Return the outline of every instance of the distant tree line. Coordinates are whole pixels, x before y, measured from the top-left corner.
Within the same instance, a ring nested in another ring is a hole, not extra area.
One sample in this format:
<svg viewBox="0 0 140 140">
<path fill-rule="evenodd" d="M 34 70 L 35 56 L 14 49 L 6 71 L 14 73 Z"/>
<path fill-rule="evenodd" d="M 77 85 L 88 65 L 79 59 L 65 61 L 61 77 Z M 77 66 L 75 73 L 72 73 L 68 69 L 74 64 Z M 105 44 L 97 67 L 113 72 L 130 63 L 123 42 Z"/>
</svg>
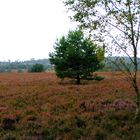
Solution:
<svg viewBox="0 0 140 140">
<path fill-rule="evenodd" d="M 116 56 L 118 57 L 106 57 L 104 61 L 104 68 L 101 70 L 106 71 L 118 71 L 125 70 L 125 67 L 121 64 L 124 63 L 125 63 L 130 70 L 131 71 L 133 71 L 134 68 L 131 61 L 129 57 L 120 57 Z M 140 62 L 138 65 L 138 71 L 140 71 Z M 140 58 L 138 58 L 138 61 L 140 61 Z"/>
<path fill-rule="evenodd" d="M 38 64 L 39 64 L 43 65 L 44 71 L 48 70 L 52 70 L 53 68 L 48 59 L 38 59 L 40 60 L 30 59 L 32 60 L 22 61 L 16 61 L 12 62 L 10 61 L 6 61 L 0 62 L 0 72 L 10 72 L 15 71 L 19 72 L 30 71 L 32 69 L 33 65 Z"/>
<path fill-rule="evenodd" d="M 45 72 L 47 70 L 53 70 L 53 66 L 50 63 L 48 59 L 38 59 L 40 60 L 30 59 L 32 60 L 24 61 L 14 61 L 16 62 L 6 61 L 0 62 L 0 72 L 10 72 L 14 70 L 16 70 L 18 72 L 30 71 L 33 65 L 38 64 L 42 64 L 44 68 Z M 118 57 L 106 57 L 104 61 L 104 66 L 103 68 L 98 70 L 99 71 L 119 71 L 119 69 L 116 64 L 112 63 L 115 59 L 116 62 L 117 60 L 119 65 L 119 62 Z M 131 63 L 130 58 L 126 57 L 123 57 L 123 59 L 125 62 L 126 63 L 129 65 L 131 65 Z M 140 63 L 138 66 L 138 70 L 140 71 Z"/>
</svg>

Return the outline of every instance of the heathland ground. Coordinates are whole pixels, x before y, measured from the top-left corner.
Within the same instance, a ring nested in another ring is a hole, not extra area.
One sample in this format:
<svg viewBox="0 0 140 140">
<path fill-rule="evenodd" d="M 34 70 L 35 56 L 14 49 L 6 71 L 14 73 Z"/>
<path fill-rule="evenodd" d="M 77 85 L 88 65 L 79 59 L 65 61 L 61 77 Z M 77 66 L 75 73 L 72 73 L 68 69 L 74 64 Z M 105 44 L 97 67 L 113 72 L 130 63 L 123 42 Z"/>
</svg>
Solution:
<svg viewBox="0 0 140 140">
<path fill-rule="evenodd" d="M 105 78 L 101 81 L 82 81 L 82 85 L 75 85 L 72 80 L 66 79 L 63 81 L 57 78 L 54 73 L 50 72 L 46 73 L 1 73 L 0 76 L 0 140 L 79 140 L 140 140 L 140 123 L 135 122 L 134 118 L 135 114 L 135 93 L 132 88 L 126 77 L 122 73 L 118 72 L 100 72 L 96 74 Z M 140 72 L 139 77 L 140 79 Z"/>
</svg>

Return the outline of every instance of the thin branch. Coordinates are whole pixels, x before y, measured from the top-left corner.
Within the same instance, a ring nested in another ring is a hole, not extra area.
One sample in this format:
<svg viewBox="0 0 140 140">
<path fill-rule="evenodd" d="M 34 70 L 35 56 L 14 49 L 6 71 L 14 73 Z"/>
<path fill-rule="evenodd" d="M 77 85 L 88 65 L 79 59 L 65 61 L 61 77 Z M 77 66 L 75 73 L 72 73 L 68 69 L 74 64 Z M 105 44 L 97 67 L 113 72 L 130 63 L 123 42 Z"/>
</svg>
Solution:
<svg viewBox="0 0 140 140">
<path fill-rule="evenodd" d="M 109 5 L 107 5 L 107 8 L 108 8 L 109 12 L 111 12 L 114 9 L 112 8 L 114 5 L 115 9 L 117 9 L 120 12 L 121 11 L 121 13 L 124 13 L 124 16 L 128 16 L 125 14 L 125 12 L 123 12 L 120 8 L 118 8 L 118 6 L 115 5 L 115 2 L 113 2 L 112 0 L 109 1 L 112 3 L 112 5 L 110 9 Z M 113 27 L 117 28 L 119 31 L 123 32 L 124 34 L 127 35 L 129 38 L 132 37 L 127 33 L 124 30 L 121 29 L 117 26 L 107 21 L 110 25 L 112 25 Z M 115 17 L 117 21 L 119 21 L 121 24 L 124 25 L 126 29 L 130 30 L 130 28 L 125 23 L 118 19 L 117 14 L 113 14 L 113 17 Z M 111 9 L 112 9 L 112 10 Z"/>
<path fill-rule="evenodd" d="M 124 15 L 124 16 L 128 17 L 127 16 L 124 11 L 118 8 L 115 4 L 116 3 L 111 0 L 110 1 L 115 8 L 119 11 L 121 11 Z M 130 30 L 130 29 L 125 23 L 118 19 L 119 18 L 115 15 L 117 14 L 113 14 L 113 15 L 116 19 L 117 20 L 123 25 L 124 25 L 126 29 Z M 108 7 L 111 12 L 111 9 L 108 5 Z"/>
<path fill-rule="evenodd" d="M 121 49 L 129 58 L 134 65 L 134 62 L 132 58 L 127 52 L 127 51 L 124 50 L 122 46 L 118 43 L 114 37 L 108 32 L 108 33 L 110 36 Z"/>
<path fill-rule="evenodd" d="M 133 22 L 131 9 L 130 4 L 130 2 L 128 6 L 128 11 L 130 15 L 131 19 L 130 18 L 131 31 L 131 39 L 134 50 L 136 49 L 134 35 L 134 26 Z"/>
<path fill-rule="evenodd" d="M 118 26 L 111 23 L 107 21 L 107 23 L 114 27 L 126 35 L 130 38 L 132 37 L 126 32 L 118 27 Z"/>
<path fill-rule="evenodd" d="M 140 15 L 139 17 L 139 21 L 138 28 L 138 32 L 136 40 L 136 48 L 138 45 L 140 34 Z"/>
</svg>

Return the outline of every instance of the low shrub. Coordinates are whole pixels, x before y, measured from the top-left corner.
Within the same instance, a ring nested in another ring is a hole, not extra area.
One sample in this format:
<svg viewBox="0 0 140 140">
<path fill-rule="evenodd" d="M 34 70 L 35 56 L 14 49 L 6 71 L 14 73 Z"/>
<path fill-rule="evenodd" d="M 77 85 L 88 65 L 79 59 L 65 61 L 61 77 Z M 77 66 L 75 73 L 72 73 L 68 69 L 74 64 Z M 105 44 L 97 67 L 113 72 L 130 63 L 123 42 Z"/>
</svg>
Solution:
<svg viewBox="0 0 140 140">
<path fill-rule="evenodd" d="M 5 130 L 11 130 L 15 129 L 16 117 L 12 115 L 7 115 L 3 117 L 2 120 L 2 128 Z"/>
<path fill-rule="evenodd" d="M 17 140 L 16 136 L 15 135 L 11 133 L 8 133 L 4 135 L 1 140 Z"/>
<path fill-rule="evenodd" d="M 30 72 L 44 72 L 45 71 L 44 66 L 43 64 L 34 64 L 29 71 Z"/>
<path fill-rule="evenodd" d="M 93 79 L 93 80 L 100 81 L 104 79 L 104 77 L 99 76 L 95 76 Z"/>
<path fill-rule="evenodd" d="M 49 128 L 47 127 L 43 129 L 42 134 L 43 140 L 54 140 L 56 135 L 55 132 L 56 131 L 52 128 Z"/>
<path fill-rule="evenodd" d="M 107 140 L 107 135 L 104 131 L 99 129 L 99 131 L 98 129 L 95 135 L 95 140 Z"/>
</svg>

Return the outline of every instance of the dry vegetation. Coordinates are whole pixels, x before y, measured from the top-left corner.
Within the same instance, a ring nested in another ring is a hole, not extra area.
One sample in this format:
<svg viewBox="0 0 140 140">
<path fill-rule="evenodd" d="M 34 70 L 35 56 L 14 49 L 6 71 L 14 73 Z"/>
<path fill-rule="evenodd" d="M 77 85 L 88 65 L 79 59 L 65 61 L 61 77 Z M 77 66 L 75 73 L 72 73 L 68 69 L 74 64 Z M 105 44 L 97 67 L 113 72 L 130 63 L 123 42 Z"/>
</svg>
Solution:
<svg viewBox="0 0 140 140">
<path fill-rule="evenodd" d="M 130 85 L 125 76 L 120 73 L 116 72 L 103 72 L 98 74 L 105 77 L 105 79 L 101 81 L 92 81 L 86 82 L 84 81 L 82 85 L 77 86 L 67 79 L 64 81 L 59 80 L 54 73 L 35 73 L 31 74 L 27 73 L 10 73 L 0 74 L 0 140 L 79 140 L 139 140 L 140 138 L 140 124 L 134 121 L 135 103 L 134 104 L 135 97 L 134 92 Z"/>
</svg>

